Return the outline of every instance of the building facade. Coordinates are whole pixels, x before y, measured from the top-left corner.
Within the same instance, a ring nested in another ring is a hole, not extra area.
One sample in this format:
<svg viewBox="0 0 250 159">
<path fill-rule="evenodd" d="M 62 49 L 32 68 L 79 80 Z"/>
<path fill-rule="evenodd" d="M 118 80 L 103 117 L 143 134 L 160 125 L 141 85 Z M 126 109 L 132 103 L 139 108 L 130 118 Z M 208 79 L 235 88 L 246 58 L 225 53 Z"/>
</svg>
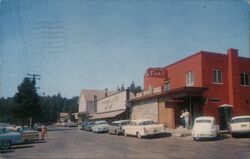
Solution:
<svg viewBox="0 0 250 159">
<path fill-rule="evenodd" d="M 191 122 L 198 116 L 205 115 L 214 116 L 220 124 L 222 129 L 227 128 L 227 123 L 232 116 L 243 115 L 249 115 L 250 109 L 250 58 L 238 57 L 238 49 L 228 49 L 227 54 L 223 54 L 204 51 L 199 52 L 181 60 L 162 68 L 148 68 L 144 77 L 144 92 L 137 95 L 135 99 L 131 100 L 132 106 L 131 118 L 140 116 L 138 112 L 139 107 L 142 109 L 146 108 L 142 114 L 147 110 L 151 114 L 150 109 L 146 109 L 147 104 L 151 100 L 156 102 L 152 108 L 154 111 L 156 104 L 158 112 L 153 119 L 170 127 L 176 128 L 180 123 L 179 117 L 182 109 L 188 109 L 191 115 Z"/>
<path fill-rule="evenodd" d="M 83 121 L 86 117 L 91 116 L 93 116 L 96 112 L 95 108 L 96 109 L 94 101 L 106 97 L 115 93 L 117 93 L 117 91 L 99 90 L 82 89 L 80 95 L 78 105 L 79 103 L 78 112 L 78 117 L 79 121 Z"/>
<path fill-rule="evenodd" d="M 119 92 L 105 97 L 101 99 L 98 99 L 95 101 L 96 105 L 96 113 L 92 115 L 89 119 L 92 120 L 105 120 L 110 121 L 119 120 L 128 119 L 129 117 L 128 113 L 127 100 L 134 98 L 134 94 L 130 92 L 127 90 L 125 91 Z"/>
</svg>

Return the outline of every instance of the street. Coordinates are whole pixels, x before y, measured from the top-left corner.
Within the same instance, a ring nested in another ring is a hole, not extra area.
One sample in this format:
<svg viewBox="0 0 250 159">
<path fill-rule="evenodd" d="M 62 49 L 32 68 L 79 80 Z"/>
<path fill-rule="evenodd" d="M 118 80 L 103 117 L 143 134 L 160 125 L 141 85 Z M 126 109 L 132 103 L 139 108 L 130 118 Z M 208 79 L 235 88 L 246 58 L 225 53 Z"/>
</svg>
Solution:
<svg viewBox="0 0 250 159">
<path fill-rule="evenodd" d="M 75 128 L 50 127 L 46 141 L 14 146 L 9 150 L 5 151 L 1 151 L 0 157 L 10 159 L 19 158 L 23 158 L 27 159 L 32 158 L 73 158 L 90 158 L 95 159 L 110 158 L 114 159 L 119 158 L 128 158 L 132 159 L 137 158 L 147 158 L 178 159 L 183 158 L 188 159 L 192 158 L 201 159 L 225 159 L 223 158 L 232 159 L 250 159 L 250 138 L 233 138 L 223 135 L 218 141 L 193 141 L 191 137 L 176 137 L 172 136 L 157 138 L 143 139 L 139 139 L 135 137 L 128 137 L 103 134 L 94 134 L 91 132 L 82 131 Z"/>
</svg>

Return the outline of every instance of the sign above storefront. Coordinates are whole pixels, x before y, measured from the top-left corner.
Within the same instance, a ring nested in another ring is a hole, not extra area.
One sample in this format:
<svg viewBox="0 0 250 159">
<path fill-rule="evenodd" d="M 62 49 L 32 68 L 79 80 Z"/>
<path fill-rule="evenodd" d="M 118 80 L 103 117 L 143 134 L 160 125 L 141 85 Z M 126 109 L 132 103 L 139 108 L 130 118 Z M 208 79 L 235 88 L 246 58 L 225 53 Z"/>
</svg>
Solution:
<svg viewBox="0 0 250 159">
<path fill-rule="evenodd" d="M 147 74 L 146 72 L 145 76 L 156 77 L 165 77 L 166 75 L 165 70 L 162 68 L 150 68 L 147 70 Z"/>
</svg>

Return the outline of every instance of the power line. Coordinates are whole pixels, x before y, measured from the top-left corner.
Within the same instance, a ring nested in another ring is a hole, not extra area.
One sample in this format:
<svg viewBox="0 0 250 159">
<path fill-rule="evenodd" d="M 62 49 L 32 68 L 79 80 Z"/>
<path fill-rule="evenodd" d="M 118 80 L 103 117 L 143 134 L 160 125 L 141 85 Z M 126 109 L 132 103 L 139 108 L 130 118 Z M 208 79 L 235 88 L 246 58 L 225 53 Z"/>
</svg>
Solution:
<svg viewBox="0 0 250 159">
<path fill-rule="evenodd" d="M 27 53 L 26 44 L 24 36 L 23 25 L 21 13 L 19 2 L 19 0 L 16 0 L 16 6 L 15 4 L 16 8 L 16 14 L 18 22 L 19 30 L 21 32 L 21 36 L 23 43 L 23 52 L 25 60 L 27 67 L 28 70 L 26 71 L 30 71 L 30 67 Z"/>
</svg>

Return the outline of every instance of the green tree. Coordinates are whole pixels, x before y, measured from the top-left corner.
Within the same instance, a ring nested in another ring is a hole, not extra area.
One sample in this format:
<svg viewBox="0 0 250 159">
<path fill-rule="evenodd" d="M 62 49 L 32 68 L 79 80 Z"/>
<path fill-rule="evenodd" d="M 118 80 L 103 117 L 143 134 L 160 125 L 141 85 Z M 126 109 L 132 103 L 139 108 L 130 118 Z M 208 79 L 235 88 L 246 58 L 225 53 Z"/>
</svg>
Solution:
<svg viewBox="0 0 250 159">
<path fill-rule="evenodd" d="M 35 81 L 34 79 L 32 80 L 26 77 L 23 81 L 18 87 L 18 92 L 15 94 L 14 99 L 14 100 L 16 104 L 12 107 L 12 111 L 13 117 L 15 117 L 21 120 L 22 123 L 26 121 L 27 121 L 28 118 L 38 119 L 41 113 L 40 103 L 39 101 L 39 97 L 36 91 L 35 85 Z"/>
</svg>

